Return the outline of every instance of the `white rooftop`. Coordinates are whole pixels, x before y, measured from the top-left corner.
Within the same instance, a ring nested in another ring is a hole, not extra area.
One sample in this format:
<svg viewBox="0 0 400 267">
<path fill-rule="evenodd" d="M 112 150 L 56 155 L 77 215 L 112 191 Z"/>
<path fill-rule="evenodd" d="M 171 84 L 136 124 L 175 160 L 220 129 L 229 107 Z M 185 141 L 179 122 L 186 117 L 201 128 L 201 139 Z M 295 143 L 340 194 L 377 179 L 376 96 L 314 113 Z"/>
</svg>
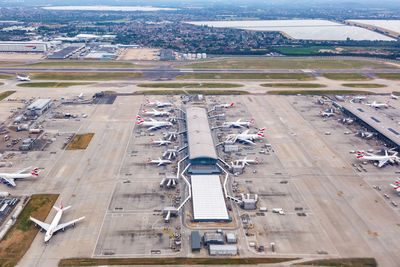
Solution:
<svg viewBox="0 0 400 267">
<path fill-rule="evenodd" d="M 194 220 L 228 220 L 229 218 L 226 206 L 221 184 L 220 179 L 218 175 L 191 175 L 192 192 L 193 208 Z"/>
</svg>

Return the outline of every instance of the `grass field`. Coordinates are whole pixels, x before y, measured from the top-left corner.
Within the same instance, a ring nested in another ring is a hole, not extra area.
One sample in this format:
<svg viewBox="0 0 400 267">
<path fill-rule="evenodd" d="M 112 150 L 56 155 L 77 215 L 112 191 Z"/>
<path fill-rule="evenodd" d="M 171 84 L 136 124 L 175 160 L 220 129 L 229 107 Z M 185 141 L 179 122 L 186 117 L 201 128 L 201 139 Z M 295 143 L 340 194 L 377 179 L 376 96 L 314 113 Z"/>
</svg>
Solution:
<svg viewBox="0 0 400 267">
<path fill-rule="evenodd" d="M 66 149 L 69 150 L 75 150 L 86 149 L 88 146 L 91 140 L 94 135 L 94 133 L 88 133 L 86 134 L 78 134 L 74 136 L 74 137 L 68 145 Z"/>
<path fill-rule="evenodd" d="M 139 87 L 154 88 L 231 88 L 240 87 L 244 86 L 240 84 L 228 83 L 142 83 L 144 84 L 140 84 L 136 85 Z"/>
<path fill-rule="evenodd" d="M 367 83 L 346 83 L 341 85 L 345 87 L 360 88 L 382 88 L 387 86 L 383 84 Z"/>
<path fill-rule="evenodd" d="M 2 82 L 0 82 L 0 86 L 4 85 L 4 83 Z"/>
<path fill-rule="evenodd" d="M 0 74 L 0 79 L 7 79 L 12 78 L 15 76 L 4 74 Z"/>
<path fill-rule="evenodd" d="M 97 266 L 104 265 L 102 266 L 113 265 L 215 265 L 245 265 L 243 264 L 252 265 L 274 263 L 278 263 L 296 260 L 300 258 L 172 258 L 158 258 L 155 257 L 151 258 L 107 258 L 103 259 L 87 258 L 83 258 L 61 259 L 58 266 Z"/>
<path fill-rule="evenodd" d="M 7 91 L 0 93 L 0 101 L 6 98 L 16 92 L 17 91 Z"/>
<path fill-rule="evenodd" d="M 309 55 L 318 53 L 319 50 L 324 49 L 334 49 L 334 47 L 330 46 L 311 46 L 307 47 L 289 46 L 284 46 L 282 47 L 275 47 L 274 50 L 282 54 L 289 55 Z"/>
<path fill-rule="evenodd" d="M 195 94 L 214 95 L 246 95 L 250 93 L 248 91 L 238 90 L 184 90 L 186 91 L 180 90 L 147 90 L 145 91 L 135 91 L 134 94 L 158 95 L 175 95 L 186 94 L 186 93 L 191 94 Z"/>
<path fill-rule="evenodd" d="M 297 265 L 303 265 L 314 266 L 312 265 L 321 266 L 328 266 L 349 267 L 374 267 L 379 266 L 374 258 L 345 258 L 343 259 L 332 259 L 320 260 L 316 260 L 294 264 Z"/>
<path fill-rule="evenodd" d="M 31 216 L 37 219 L 44 221 L 58 197 L 58 194 L 37 194 L 32 196 L 19 216 L 14 224 L 0 243 L 0 267 L 8 267 L 15 266 L 23 256 L 29 248 L 39 230 L 38 228 L 35 228 L 33 222 L 28 219 Z"/>
<path fill-rule="evenodd" d="M 333 80 L 337 80 L 352 81 L 356 81 L 371 80 L 370 78 L 362 74 L 356 73 L 325 73 L 322 75 L 326 78 Z"/>
<path fill-rule="evenodd" d="M 375 73 L 375 77 L 376 76 L 383 79 L 392 80 L 400 80 L 400 73 Z"/>
<path fill-rule="evenodd" d="M 30 74 L 31 79 L 42 80 L 77 80 L 81 81 L 94 80 L 111 80 L 129 78 L 140 77 L 144 74 L 139 72 L 135 73 L 119 72 L 39 72 Z"/>
<path fill-rule="evenodd" d="M 188 74 L 185 74 L 175 77 L 182 80 L 187 79 L 239 79 L 243 80 L 254 79 L 289 79 L 298 80 L 302 81 L 315 80 L 315 78 L 308 74 L 302 73 L 192 73 Z"/>
<path fill-rule="evenodd" d="M 366 95 L 371 95 L 376 93 L 374 93 L 369 91 L 353 90 L 270 90 L 272 91 L 267 91 L 266 94 L 273 95 L 295 95 L 299 94 L 304 95 L 355 95 L 359 94 Z"/>
<path fill-rule="evenodd" d="M 181 68 L 208 69 L 206 68 L 223 69 L 359 69 L 368 66 L 382 66 L 382 62 L 370 60 L 345 60 L 306 58 L 270 58 L 254 59 L 245 58 L 238 60 L 223 59 L 191 64 L 183 66 Z"/>
<path fill-rule="evenodd" d="M 127 62 L 123 62 L 107 61 L 108 62 L 101 61 L 103 62 L 95 61 L 45 61 L 41 62 L 24 65 L 24 67 L 36 67 L 40 68 L 44 67 L 65 68 L 116 68 L 132 68 L 147 67 L 151 67 L 153 66 L 148 66 L 135 64 Z"/>
<path fill-rule="evenodd" d="M 309 83 L 269 83 L 267 84 L 261 84 L 260 86 L 266 87 L 283 88 L 322 88 L 327 86 L 323 84 Z"/>
<path fill-rule="evenodd" d="M 82 85 L 94 84 L 95 83 L 87 82 L 30 82 L 28 83 L 21 83 L 17 84 L 17 86 L 22 87 L 36 87 L 55 88 L 61 88 L 73 86 Z"/>
</svg>

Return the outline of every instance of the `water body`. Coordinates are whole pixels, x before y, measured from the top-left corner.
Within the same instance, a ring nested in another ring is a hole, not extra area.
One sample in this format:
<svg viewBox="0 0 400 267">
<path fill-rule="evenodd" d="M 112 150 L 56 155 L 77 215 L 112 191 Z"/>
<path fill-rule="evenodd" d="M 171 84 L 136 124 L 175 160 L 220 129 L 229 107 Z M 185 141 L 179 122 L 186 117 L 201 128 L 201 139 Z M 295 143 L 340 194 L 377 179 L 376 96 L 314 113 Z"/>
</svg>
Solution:
<svg viewBox="0 0 400 267">
<path fill-rule="evenodd" d="M 57 10 L 78 11 L 125 11 L 129 12 L 140 11 L 174 11 L 179 9 L 173 8 L 163 8 L 148 6 L 106 6 L 98 5 L 96 6 L 53 6 L 43 7 L 44 9 L 51 10 Z"/>
<path fill-rule="evenodd" d="M 336 40 L 341 41 L 349 38 L 352 40 L 366 40 L 373 41 L 377 40 L 388 41 L 395 41 L 395 39 L 373 31 L 358 27 L 345 25 L 343 24 L 326 20 L 260 20 L 256 21 L 202 21 L 186 22 L 195 25 L 206 25 L 212 27 L 221 27 L 232 28 L 256 31 L 279 31 L 294 39 L 309 40 Z"/>
</svg>

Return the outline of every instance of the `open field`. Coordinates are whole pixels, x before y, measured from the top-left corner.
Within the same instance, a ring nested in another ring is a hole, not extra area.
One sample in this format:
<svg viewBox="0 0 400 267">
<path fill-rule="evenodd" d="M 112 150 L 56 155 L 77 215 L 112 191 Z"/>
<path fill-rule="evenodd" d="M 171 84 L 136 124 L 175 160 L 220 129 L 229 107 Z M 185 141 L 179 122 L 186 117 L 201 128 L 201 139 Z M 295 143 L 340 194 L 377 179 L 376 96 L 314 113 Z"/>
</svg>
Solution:
<svg viewBox="0 0 400 267">
<path fill-rule="evenodd" d="M 30 82 L 28 83 L 21 83 L 17 84 L 17 86 L 22 87 L 37 87 L 56 88 L 61 88 L 80 85 L 86 85 L 93 84 L 95 83 L 87 82 Z"/>
<path fill-rule="evenodd" d="M 331 49 L 334 47 L 330 46 L 311 46 L 307 47 L 289 46 L 284 46 L 282 47 L 278 47 L 274 48 L 274 50 L 282 54 L 289 55 L 309 55 L 313 54 L 318 53 L 319 50 L 324 49 Z"/>
<path fill-rule="evenodd" d="M 244 86 L 240 84 L 228 83 L 144 83 L 136 85 L 139 87 L 154 88 L 229 88 L 242 87 Z"/>
<path fill-rule="evenodd" d="M 267 84 L 261 84 L 261 86 L 266 87 L 285 88 L 322 88 L 327 86 L 323 84 L 309 83 L 269 83 Z"/>
<path fill-rule="evenodd" d="M 238 90 L 184 90 L 186 91 L 180 90 L 147 90 L 145 91 L 135 91 L 134 94 L 158 95 L 170 95 L 191 94 L 195 94 L 214 95 L 245 95 L 250 93 L 248 91 Z"/>
<path fill-rule="evenodd" d="M 17 91 L 7 91 L 0 93 L 0 101 L 6 98 L 16 92 Z"/>
<path fill-rule="evenodd" d="M 109 80 L 120 79 L 140 77 L 144 74 L 139 72 L 135 73 L 113 72 L 106 73 L 104 72 L 88 72 L 84 73 L 78 72 L 39 72 L 37 73 L 31 73 L 30 75 L 31 79 L 44 80 Z"/>
<path fill-rule="evenodd" d="M 68 145 L 66 149 L 68 150 L 72 150 L 85 149 L 87 148 L 91 140 L 94 135 L 94 133 L 88 133 L 86 134 L 78 134 L 74 136 L 74 137 Z"/>
<path fill-rule="evenodd" d="M 8 79 L 13 77 L 15 76 L 4 74 L 0 74 L 0 79 Z"/>
<path fill-rule="evenodd" d="M 156 60 L 159 53 L 159 49 L 141 48 L 126 48 L 118 58 L 118 60 Z"/>
<path fill-rule="evenodd" d="M 185 74 L 177 76 L 176 78 L 184 80 L 185 79 L 239 79 L 243 80 L 254 79 L 261 79 L 259 80 L 266 79 L 292 79 L 304 81 L 315 80 L 311 75 L 303 73 L 191 73 L 189 74 Z"/>
<path fill-rule="evenodd" d="M 218 60 L 199 63 L 195 63 L 183 66 L 183 68 L 194 68 L 205 69 L 209 68 L 216 69 L 283 69 L 360 69 L 369 66 L 380 66 L 384 63 L 371 60 L 349 60 L 343 59 L 339 60 L 337 59 L 321 59 L 303 58 L 299 59 L 279 58 L 274 58 L 252 59 L 244 58 L 240 60 L 232 60 L 228 59 L 224 60 Z"/>
<path fill-rule="evenodd" d="M 4 83 L 2 82 L 0 82 L 0 86 L 4 85 Z"/>
<path fill-rule="evenodd" d="M 375 73 L 375 77 L 376 76 L 383 79 L 392 80 L 400 80 L 400 73 Z"/>
<path fill-rule="evenodd" d="M 371 80 L 370 78 L 362 74 L 356 73 L 325 73 L 322 75 L 326 78 L 333 80 L 337 80 L 352 81 L 356 81 Z"/>
<path fill-rule="evenodd" d="M 376 94 L 374 93 L 369 91 L 353 90 L 273 90 L 266 92 L 266 94 L 273 95 L 295 95 L 299 94 L 304 95 L 355 95 L 360 94 L 367 95 Z"/>
<path fill-rule="evenodd" d="M 90 258 L 78 258 L 74 259 L 63 259 L 59 262 L 59 266 L 87 266 L 110 265 L 231 265 L 241 265 L 248 264 L 253 265 L 257 264 L 278 263 L 290 261 L 299 259 L 297 258 L 121 258 L 96 259 Z"/>
<path fill-rule="evenodd" d="M 377 261 L 373 258 L 346 258 L 344 259 L 332 259 L 320 260 L 316 260 L 295 264 L 295 265 L 320 266 L 332 266 L 353 267 L 373 267 L 377 266 Z"/>
<path fill-rule="evenodd" d="M 368 83 L 362 84 L 364 83 L 346 83 L 341 85 L 345 87 L 360 88 L 382 88 L 387 86 L 383 84 Z"/>
<path fill-rule="evenodd" d="M 31 216 L 37 219 L 44 221 L 58 197 L 58 194 L 37 194 L 32 196 L 19 216 L 14 224 L 0 243 L 0 266 L 4 267 L 9 266 L 15 266 L 29 248 L 39 230 L 33 226 L 33 222 L 28 219 Z"/>
<path fill-rule="evenodd" d="M 145 66 L 144 66 L 127 62 L 119 62 L 109 61 L 105 62 L 93 61 L 45 61 L 41 62 L 24 65 L 24 67 L 36 67 L 41 68 L 45 67 L 52 68 L 50 67 L 65 68 L 86 68 L 90 67 L 97 68 L 132 68 L 147 67 Z"/>
</svg>

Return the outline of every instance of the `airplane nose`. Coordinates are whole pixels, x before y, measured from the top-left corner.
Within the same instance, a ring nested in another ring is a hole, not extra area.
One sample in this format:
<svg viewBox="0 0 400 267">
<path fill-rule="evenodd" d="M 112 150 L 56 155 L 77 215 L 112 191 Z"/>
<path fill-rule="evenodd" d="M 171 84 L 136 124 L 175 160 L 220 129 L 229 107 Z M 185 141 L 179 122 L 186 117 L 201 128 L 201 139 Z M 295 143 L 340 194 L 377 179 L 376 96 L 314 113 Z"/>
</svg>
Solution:
<svg viewBox="0 0 400 267">
<path fill-rule="evenodd" d="M 49 239 L 52 237 L 49 235 L 45 235 L 44 241 L 46 242 L 50 240 Z"/>
</svg>

